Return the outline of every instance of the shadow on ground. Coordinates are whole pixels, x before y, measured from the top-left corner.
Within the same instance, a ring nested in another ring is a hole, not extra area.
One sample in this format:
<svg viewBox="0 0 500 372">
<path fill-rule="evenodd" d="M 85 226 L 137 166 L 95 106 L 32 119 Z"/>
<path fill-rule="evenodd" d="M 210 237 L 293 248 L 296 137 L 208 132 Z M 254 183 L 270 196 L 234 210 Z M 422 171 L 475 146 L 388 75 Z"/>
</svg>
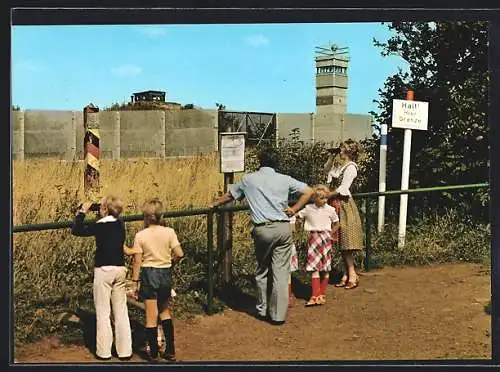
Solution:
<svg viewBox="0 0 500 372">
<path fill-rule="evenodd" d="M 252 316 L 257 317 L 255 308 L 257 300 L 257 295 L 255 289 L 255 283 L 252 275 L 244 279 L 252 283 L 251 285 L 254 289 L 244 291 L 237 286 L 229 284 L 222 287 L 216 291 L 215 295 L 230 308 L 235 311 L 242 312 Z M 303 278 L 309 274 L 304 273 L 292 274 L 292 292 L 295 297 L 306 301 L 310 298 L 312 292 L 310 284 Z M 340 281 L 342 273 L 332 272 L 330 275 L 329 283 L 332 285 Z M 268 293 L 271 288 L 268 286 Z"/>
<path fill-rule="evenodd" d="M 302 271 L 292 274 L 292 290 L 296 298 L 305 300 L 306 301 L 310 298 L 312 294 L 312 290 L 310 282 L 311 279 L 310 276 L 312 274 Z M 329 274 L 329 285 L 333 285 L 339 283 L 342 277 L 342 272 L 336 270 L 332 270 Z"/>
<path fill-rule="evenodd" d="M 95 357 L 96 353 L 96 316 L 95 312 L 80 308 L 75 311 L 75 313 L 80 319 L 79 328 L 83 331 L 84 345 Z M 132 343 L 133 353 L 144 359 L 147 358 L 144 351 L 146 343 L 144 328 L 142 323 L 134 319 L 130 319 L 132 335 Z M 113 343 L 112 350 L 112 356 L 117 357 L 115 345 Z"/>
<path fill-rule="evenodd" d="M 230 284 L 222 286 L 216 291 L 216 295 L 225 305 L 233 310 L 245 313 L 252 316 L 256 316 L 255 311 L 255 307 L 257 299 L 256 294 L 254 290 L 244 291 L 237 286 Z"/>
<path fill-rule="evenodd" d="M 247 276 L 243 279 L 251 284 L 252 290 L 243 291 L 237 286 L 229 284 L 216 291 L 216 296 L 230 308 L 236 311 L 244 312 L 250 315 L 255 315 L 255 307 L 257 299 L 257 295 L 255 289 L 255 281 L 253 276 Z M 295 297 L 306 301 L 311 297 L 312 291 L 310 284 L 309 273 L 300 271 L 292 274 L 291 278 L 292 286 L 292 292 Z M 332 285 L 339 282 L 342 276 L 342 272 L 338 271 L 332 271 L 330 274 L 329 284 Z M 271 289 L 272 288 L 268 287 L 268 294 Z M 268 286 L 272 283 L 268 282 Z"/>
</svg>

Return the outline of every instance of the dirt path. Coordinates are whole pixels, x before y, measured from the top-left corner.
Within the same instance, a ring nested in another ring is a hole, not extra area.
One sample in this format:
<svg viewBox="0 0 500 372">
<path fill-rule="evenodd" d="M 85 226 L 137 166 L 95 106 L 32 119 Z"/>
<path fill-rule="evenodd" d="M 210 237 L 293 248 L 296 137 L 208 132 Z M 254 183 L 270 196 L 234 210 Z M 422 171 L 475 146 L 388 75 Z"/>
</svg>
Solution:
<svg viewBox="0 0 500 372">
<path fill-rule="evenodd" d="M 229 309 L 222 314 L 211 316 L 201 316 L 189 321 L 176 321 L 176 344 L 179 361 L 289 361 L 312 360 L 371 360 L 491 358 L 491 317 L 483 311 L 490 298 L 490 276 L 480 272 L 479 266 L 464 264 L 414 268 L 387 268 L 372 271 L 361 276 L 360 288 L 350 291 L 328 286 L 328 302 L 324 307 L 305 308 L 302 300 L 297 300 L 294 307 L 290 310 L 287 322 L 282 326 L 274 326 L 258 320 L 247 313 Z M 16 362 L 48 363 L 96 362 L 91 353 L 82 345 L 61 346 L 55 338 L 49 338 L 40 342 L 23 346 L 16 350 Z M 131 362 L 144 362 L 137 355 Z"/>
</svg>

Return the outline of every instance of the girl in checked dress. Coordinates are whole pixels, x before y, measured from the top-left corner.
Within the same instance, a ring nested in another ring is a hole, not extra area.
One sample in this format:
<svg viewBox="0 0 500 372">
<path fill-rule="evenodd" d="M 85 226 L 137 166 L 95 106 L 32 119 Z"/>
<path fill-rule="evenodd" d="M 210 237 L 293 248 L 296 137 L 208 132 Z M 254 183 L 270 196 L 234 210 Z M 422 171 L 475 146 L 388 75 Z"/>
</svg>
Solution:
<svg viewBox="0 0 500 372">
<path fill-rule="evenodd" d="M 312 288 L 312 296 L 306 304 L 308 306 L 322 305 L 326 303 L 326 297 L 325 293 L 329 279 L 329 272 L 331 271 L 332 253 L 332 234 L 335 234 L 339 227 L 339 219 L 334 207 L 327 204 L 328 196 L 330 191 L 328 187 L 323 185 L 315 186 L 313 196 L 314 204 L 309 204 L 304 208 L 298 212 L 296 216 L 304 219 L 304 230 L 309 232 L 308 252 L 307 257 L 306 271 L 311 272 L 312 276 L 311 284 Z"/>
</svg>

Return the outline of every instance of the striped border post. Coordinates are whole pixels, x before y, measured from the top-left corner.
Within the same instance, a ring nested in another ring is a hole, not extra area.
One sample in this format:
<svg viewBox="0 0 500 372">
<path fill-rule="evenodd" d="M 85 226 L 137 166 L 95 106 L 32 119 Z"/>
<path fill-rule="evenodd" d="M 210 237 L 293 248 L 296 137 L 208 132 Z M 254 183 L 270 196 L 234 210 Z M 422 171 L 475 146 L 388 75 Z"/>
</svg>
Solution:
<svg viewBox="0 0 500 372">
<path fill-rule="evenodd" d="M 98 192 L 99 186 L 99 159 L 100 151 L 99 147 L 100 143 L 99 122 L 98 114 L 100 109 L 91 103 L 83 108 L 83 117 L 85 134 L 84 141 L 84 157 L 86 165 L 85 164 L 84 179 L 84 187 L 85 193 L 88 199 L 92 199 L 91 194 Z"/>
</svg>

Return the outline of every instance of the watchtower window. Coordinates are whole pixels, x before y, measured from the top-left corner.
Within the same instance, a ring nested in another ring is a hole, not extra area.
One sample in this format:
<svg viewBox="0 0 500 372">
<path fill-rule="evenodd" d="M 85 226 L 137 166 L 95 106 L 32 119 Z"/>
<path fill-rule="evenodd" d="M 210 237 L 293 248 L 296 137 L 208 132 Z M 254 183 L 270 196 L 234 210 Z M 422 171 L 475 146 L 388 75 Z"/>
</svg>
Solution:
<svg viewBox="0 0 500 372">
<path fill-rule="evenodd" d="M 322 67 L 317 67 L 316 69 L 316 73 L 319 74 L 333 74 L 331 73 L 346 75 L 347 73 L 347 69 L 346 67 L 334 66 L 326 66 Z"/>
</svg>

